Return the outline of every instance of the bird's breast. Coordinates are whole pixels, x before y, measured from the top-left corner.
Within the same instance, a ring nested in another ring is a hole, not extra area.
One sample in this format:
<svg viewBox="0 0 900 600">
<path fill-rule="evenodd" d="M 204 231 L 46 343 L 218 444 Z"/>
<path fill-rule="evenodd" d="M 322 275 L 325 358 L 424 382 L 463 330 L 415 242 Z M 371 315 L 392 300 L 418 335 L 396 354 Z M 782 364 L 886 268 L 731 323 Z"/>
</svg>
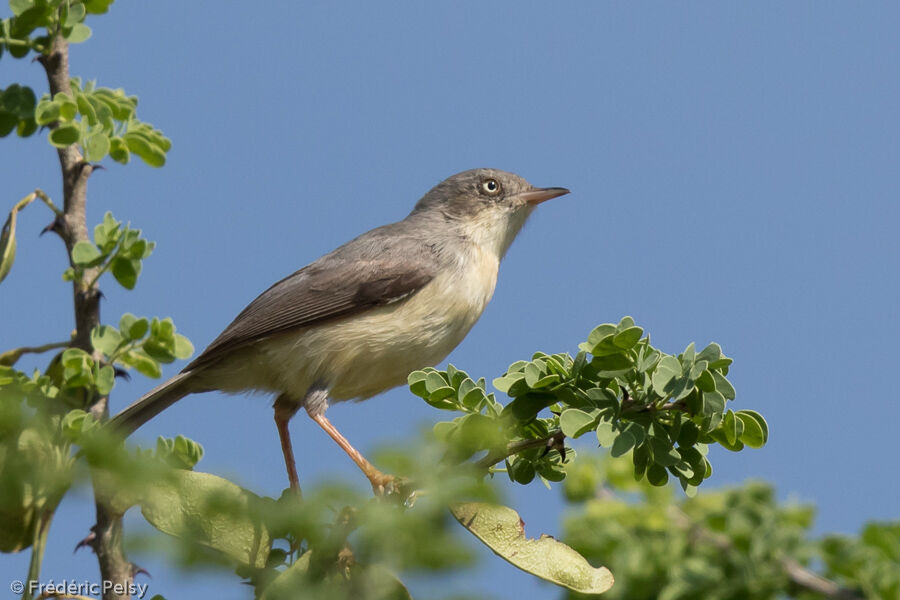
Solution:
<svg viewBox="0 0 900 600">
<path fill-rule="evenodd" d="M 268 342 L 265 351 L 283 364 L 276 371 L 283 379 L 277 387 L 301 398 L 312 383 L 323 383 L 329 387 L 331 400 L 366 398 L 405 383 L 410 371 L 438 364 L 460 343 L 481 315 L 493 295 L 498 273 L 499 257 L 474 245 L 458 254 L 455 263 L 444 266 L 432 280 L 416 293 L 401 301 L 378 307 L 338 320 L 307 328 Z"/>
</svg>

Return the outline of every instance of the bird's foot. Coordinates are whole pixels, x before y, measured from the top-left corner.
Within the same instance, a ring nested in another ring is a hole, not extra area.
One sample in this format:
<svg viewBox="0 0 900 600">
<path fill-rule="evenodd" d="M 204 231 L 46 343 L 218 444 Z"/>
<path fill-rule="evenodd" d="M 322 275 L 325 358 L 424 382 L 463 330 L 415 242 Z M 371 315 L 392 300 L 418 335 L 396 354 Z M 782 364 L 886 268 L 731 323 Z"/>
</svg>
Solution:
<svg viewBox="0 0 900 600">
<path fill-rule="evenodd" d="M 374 494 L 378 496 L 392 495 L 395 491 L 395 481 L 399 481 L 395 476 L 388 474 L 381 473 L 380 471 L 375 471 L 374 473 L 366 474 L 372 486 Z"/>
<path fill-rule="evenodd" d="M 411 507 L 415 500 L 416 493 L 412 483 L 406 477 L 399 477 L 378 472 L 379 473 L 368 476 L 375 496 L 380 498 L 389 499 L 398 503 Z"/>
</svg>

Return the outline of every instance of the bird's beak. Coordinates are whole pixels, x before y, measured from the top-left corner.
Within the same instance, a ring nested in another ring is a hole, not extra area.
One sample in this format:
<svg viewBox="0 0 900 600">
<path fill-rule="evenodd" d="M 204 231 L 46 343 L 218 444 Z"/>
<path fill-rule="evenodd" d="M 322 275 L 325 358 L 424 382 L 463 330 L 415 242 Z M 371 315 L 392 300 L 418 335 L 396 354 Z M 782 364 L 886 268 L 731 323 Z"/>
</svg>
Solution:
<svg viewBox="0 0 900 600">
<path fill-rule="evenodd" d="M 561 187 L 550 187 L 548 188 L 534 188 L 518 194 L 519 198 L 531 205 L 536 205 L 548 200 L 567 194 L 571 191 Z"/>
</svg>

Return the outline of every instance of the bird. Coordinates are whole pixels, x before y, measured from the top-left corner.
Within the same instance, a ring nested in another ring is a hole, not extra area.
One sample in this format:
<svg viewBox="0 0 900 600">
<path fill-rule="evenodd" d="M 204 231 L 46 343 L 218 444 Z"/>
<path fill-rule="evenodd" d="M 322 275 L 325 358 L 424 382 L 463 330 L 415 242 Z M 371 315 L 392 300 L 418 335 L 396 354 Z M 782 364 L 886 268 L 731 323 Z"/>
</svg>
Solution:
<svg viewBox="0 0 900 600">
<path fill-rule="evenodd" d="M 324 416 L 329 404 L 350 400 L 364 400 L 407 382 L 409 373 L 439 363 L 461 342 L 484 311 L 495 290 L 499 264 L 536 205 L 570 192 L 562 187 L 534 187 L 518 175 L 497 169 L 481 168 L 460 172 L 442 181 L 425 194 L 403 220 L 370 230 L 272 285 L 248 305 L 207 348 L 175 376 L 150 391 L 109 420 L 111 428 L 126 436 L 186 395 L 217 390 L 228 393 L 259 392 L 275 394 L 274 414 L 291 490 L 300 490 L 288 423 L 301 408 L 348 454 L 369 480 L 376 495 L 390 489 L 394 478 L 376 469 Z"/>
</svg>

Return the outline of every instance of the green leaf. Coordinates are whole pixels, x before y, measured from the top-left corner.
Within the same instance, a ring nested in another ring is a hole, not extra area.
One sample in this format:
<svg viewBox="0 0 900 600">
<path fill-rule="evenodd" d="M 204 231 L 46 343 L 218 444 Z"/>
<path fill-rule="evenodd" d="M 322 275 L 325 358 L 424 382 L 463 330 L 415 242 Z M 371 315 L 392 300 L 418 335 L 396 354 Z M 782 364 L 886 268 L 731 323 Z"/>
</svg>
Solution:
<svg viewBox="0 0 900 600">
<path fill-rule="evenodd" d="M 9 5 L 12 12 L 14 16 L 19 16 L 27 10 L 33 7 L 35 3 L 34 0 L 9 0 Z"/>
<path fill-rule="evenodd" d="M 108 395 L 112 390 L 115 384 L 115 372 L 112 366 L 107 365 L 100 368 L 95 378 L 95 385 L 99 394 L 104 395 Z"/>
<path fill-rule="evenodd" d="M 735 445 L 740 438 L 739 435 L 738 426 L 739 422 L 741 424 L 740 428 L 742 432 L 742 424 L 740 420 L 735 418 L 733 411 L 729 410 L 724 415 L 720 427 L 730 445 Z"/>
<path fill-rule="evenodd" d="M 729 439 L 728 433 L 721 427 L 713 431 L 709 435 L 723 447 L 734 452 L 738 452 L 744 448 L 744 443 L 739 440 L 734 441 Z"/>
<path fill-rule="evenodd" d="M 105 14 L 108 10 L 108 8 L 115 0 L 85 0 L 84 3 L 87 13 L 92 14 Z"/>
<path fill-rule="evenodd" d="M 53 103 L 59 106 L 59 118 L 63 121 L 72 121 L 75 117 L 77 113 L 77 105 L 74 99 L 70 94 L 63 92 L 59 92 L 53 96 Z"/>
<path fill-rule="evenodd" d="M 597 371 L 597 377 L 603 379 L 612 379 L 623 375 L 634 369 L 633 360 L 624 354 L 609 354 L 602 356 L 596 356 L 592 359 L 591 364 Z"/>
<path fill-rule="evenodd" d="M 120 137 L 117 136 L 110 138 L 110 144 L 109 155 L 113 160 L 122 164 L 127 164 L 130 160 L 130 153 L 124 140 Z"/>
<path fill-rule="evenodd" d="M 725 398 L 719 391 L 703 393 L 703 413 L 707 416 L 724 413 L 725 409 Z"/>
<path fill-rule="evenodd" d="M 614 392 L 607 388 L 595 388 L 597 387 L 588 389 L 584 392 L 596 407 L 602 409 L 618 409 L 619 405 L 618 398 Z"/>
<path fill-rule="evenodd" d="M 61 425 L 62 433 L 67 439 L 76 443 L 82 434 L 100 425 L 91 414 L 79 409 L 75 409 L 66 413 L 62 420 Z"/>
<path fill-rule="evenodd" d="M 81 240 L 74 245 L 72 252 L 72 261 L 77 266 L 93 266 L 93 264 L 103 258 L 101 253 L 97 247 L 92 243 L 85 240 Z"/>
<path fill-rule="evenodd" d="M 147 486 L 145 498 L 141 500 L 141 512 L 150 524 L 162 532 L 218 550 L 241 564 L 259 568 L 264 567 L 271 545 L 271 538 L 260 517 L 261 502 L 258 496 L 222 478 L 210 474 L 178 469 L 171 472 L 168 476 Z"/>
<path fill-rule="evenodd" d="M 605 337 L 616 334 L 617 328 L 615 325 L 607 323 L 599 325 L 592 330 L 588 337 L 587 344 L 592 347 L 600 343 Z"/>
<path fill-rule="evenodd" d="M 164 165 L 166 160 L 165 151 L 157 145 L 148 140 L 147 137 L 130 131 L 124 134 L 123 139 L 129 151 L 137 155 L 149 165 L 155 167 L 160 167 Z"/>
<path fill-rule="evenodd" d="M 65 148 L 79 141 L 81 134 L 80 128 L 75 125 L 65 125 L 56 128 L 51 131 L 48 137 L 51 144 L 59 148 Z"/>
<path fill-rule="evenodd" d="M 715 380 L 709 369 L 704 369 L 695 380 L 696 386 L 703 392 L 710 392 L 715 391 L 716 387 Z"/>
<path fill-rule="evenodd" d="M 15 115 L 5 110 L 0 109 L 0 137 L 4 137 L 10 134 L 17 127 L 19 120 Z"/>
<path fill-rule="evenodd" d="M 19 121 L 19 122 L 16 128 L 16 132 L 18 136 L 23 138 L 32 135 L 36 131 L 38 126 L 36 122 L 33 118 L 29 118 Z M 0 137 L 2 137 L 1 133 Z"/>
<path fill-rule="evenodd" d="M 71 43 L 79 43 L 85 41 L 90 38 L 92 32 L 89 26 L 82 23 L 77 23 L 69 29 L 65 28 L 63 30 L 63 36 Z"/>
<path fill-rule="evenodd" d="M 486 398 L 486 394 L 484 390 L 479 387 L 472 379 L 468 377 L 461 382 L 457 395 L 459 404 L 470 410 L 478 410 L 482 403 Z"/>
<path fill-rule="evenodd" d="M 172 453 L 178 460 L 180 464 L 178 468 L 192 469 L 201 459 L 204 453 L 203 446 L 192 440 L 181 435 L 177 435 L 172 446 Z"/>
<path fill-rule="evenodd" d="M 646 474 L 647 479 L 650 484 L 657 487 L 665 486 L 668 481 L 668 472 L 665 467 L 658 464 L 650 464 L 647 469 Z"/>
<path fill-rule="evenodd" d="M 122 336 L 117 329 L 108 325 L 101 325 L 94 328 L 91 333 L 91 340 L 93 348 L 102 352 L 107 356 L 112 356 L 124 341 Z"/>
<path fill-rule="evenodd" d="M 413 394 L 422 398 L 427 398 L 429 394 L 425 383 L 427 378 L 428 372 L 421 370 L 411 372 L 408 376 L 408 385 Z"/>
<path fill-rule="evenodd" d="M 682 366 L 679 360 L 672 356 L 666 355 L 658 363 L 652 377 L 652 386 L 657 393 L 662 396 L 666 396 L 666 391 L 673 379 L 680 376 L 682 372 Z"/>
<path fill-rule="evenodd" d="M 604 447 L 609 448 L 613 445 L 617 438 L 618 433 L 612 422 L 605 420 L 600 420 L 596 428 L 596 432 L 599 444 Z"/>
<path fill-rule="evenodd" d="M 483 503 L 458 503 L 451 506 L 451 512 L 460 523 L 497 554 L 518 568 L 562 587 L 584 594 L 598 594 L 609 590 L 613 583 L 613 575 L 604 567 L 594 568 L 583 557 L 570 547 L 549 536 L 542 536 L 537 539 L 529 539 L 525 537 L 523 521 L 515 511 L 507 507 Z"/>
<path fill-rule="evenodd" d="M 129 340 L 138 340 L 143 338 L 149 330 L 149 321 L 145 318 L 139 318 L 130 313 L 126 313 L 120 318 L 119 327 L 120 332 Z"/>
<path fill-rule="evenodd" d="M 520 457 L 507 459 L 507 471 L 511 480 L 522 485 L 526 485 L 533 481 L 535 474 L 534 462 Z"/>
<path fill-rule="evenodd" d="M 77 105 L 78 110 L 90 126 L 98 124 L 98 117 L 93 105 L 88 99 L 87 95 L 82 92 L 75 91 L 74 94 L 75 101 Z"/>
<path fill-rule="evenodd" d="M 712 375 L 715 382 L 716 390 L 722 394 L 725 399 L 730 400 L 734 400 L 736 393 L 734 388 L 724 375 L 723 375 L 717 371 L 712 371 Z"/>
<path fill-rule="evenodd" d="M 620 348 L 625 349 L 631 349 L 640 339 L 643 334 L 643 328 L 632 326 L 617 333 L 613 338 L 613 343 Z"/>
<path fill-rule="evenodd" d="M 569 408 L 561 413 L 559 423 L 564 435 L 570 438 L 576 438 L 593 429 L 596 421 L 596 417 L 579 409 Z"/>
<path fill-rule="evenodd" d="M 85 160 L 95 162 L 102 160 L 106 156 L 110 149 L 110 140 L 104 132 L 100 131 L 96 131 L 86 136 L 83 142 L 83 146 L 85 153 Z"/>
<path fill-rule="evenodd" d="M 654 462 L 663 467 L 672 466 L 681 460 L 681 455 L 669 444 L 657 437 L 649 437 L 650 446 L 653 456 Z"/>
<path fill-rule="evenodd" d="M 703 349 L 696 357 L 698 361 L 701 360 L 711 363 L 717 361 L 723 357 L 722 350 L 718 343 L 713 342 Z"/>
<path fill-rule="evenodd" d="M 637 441 L 631 430 L 627 429 L 619 432 L 612 445 L 610 453 L 613 457 L 618 457 L 622 456 L 635 447 Z"/>
<path fill-rule="evenodd" d="M 767 442 L 768 436 L 768 426 L 762 415 L 755 411 L 751 410 L 738 410 L 735 415 L 743 422 L 744 428 L 740 438 L 743 443 L 752 448 L 760 448 Z"/>
<path fill-rule="evenodd" d="M 274 571 L 273 580 L 265 588 L 258 600 L 283 600 L 307 596 L 313 598 L 365 598 L 365 600 L 412 600 L 408 591 L 400 580 L 381 564 L 369 565 L 354 563 L 346 568 L 323 576 L 318 572 L 310 574 L 310 563 L 315 559 L 313 550 L 307 550 L 284 571 Z M 273 562 L 270 557 L 269 565 L 270 569 Z M 297 590 L 304 590 L 299 596 Z M 366 590 L 361 596 L 359 590 Z"/>
<path fill-rule="evenodd" d="M 194 352 L 194 347 L 187 337 L 180 334 L 176 333 L 174 337 L 174 356 L 178 359 L 185 359 L 190 357 Z"/>
<path fill-rule="evenodd" d="M 161 370 L 159 362 L 148 355 L 142 350 L 132 350 L 117 357 L 117 362 L 134 368 L 139 372 L 147 377 L 156 378 L 161 377 Z"/>
<path fill-rule="evenodd" d="M 493 387 L 499 391 L 509 394 L 515 384 L 520 381 L 524 380 L 524 373 L 518 372 L 514 372 L 495 379 L 492 382 Z"/>
<path fill-rule="evenodd" d="M 65 27 L 72 27 L 81 22 L 84 18 L 86 14 L 85 6 L 80 1 L 69 5 L 63 25 Z"/>
<path fill-rule="evenodd" d="M 141 270 L 141 265 L 140 261 L 117 256 L 111 263 L 111 271 L 116 280 L 124 287 L 130 290 L 134 288 Z"/>
<path fill-rule="evenodd" d="M 437 372 L 433 371 L 426 374 L 425 384 L 429 395 L 429 400 L 436 401 L 455 395 L 456 390 L 449 385 L 446 379 Z"/>
<path fill-rule="evenodd" d="M 45 125 L 56 121 L 60 115 L 60 105 L 55 102 L 42 100 L 35 110 L 34 118 L 38 125 Z"/>
<path fill-rule="evenodd" d="M 11 211 L 0 233 L 0 282 L 3 281 L 11 269 L 15 259 L 16 251 L 16 232 L 17 214 L 19 210 L 19 206 L 15 205 Z"/>
<path fill-rule="evenodd" d="M 687 421 L 683 423 L 678 436 L 678 445 L 686 447 L 693 447 L 699 438 L 700 431 L 696 424 L 691 421 Z"/>
<path fill-rule="evenodd" d="M 686 348 L 682 354 L 681 359 L 684 364 L 689 364 L 694 362 L 696 357 L 695 345 L 692 341 Z"/>
</svg>

